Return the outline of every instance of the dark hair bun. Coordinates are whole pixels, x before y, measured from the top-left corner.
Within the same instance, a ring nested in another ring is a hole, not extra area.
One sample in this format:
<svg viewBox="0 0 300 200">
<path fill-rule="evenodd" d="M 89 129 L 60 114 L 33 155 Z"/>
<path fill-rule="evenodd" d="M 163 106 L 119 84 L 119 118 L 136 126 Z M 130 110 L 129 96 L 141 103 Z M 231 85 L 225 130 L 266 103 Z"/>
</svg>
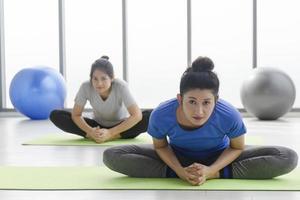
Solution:
<svg viewBox="0 0 300 200">
<path fill-rule="evenodd" d="M 101 56 L 101 59 L 109 60 L 109 57 L 105 55 Z"/>
<path fill-rule="evenodd" d="M 214 65 L 213 61 L 209 58 L 207 57 L 203 57 L 201 56 L 197 58 L 197 59 L 193 61 L 192 66 L 192 71 L 195 72 L 203 72 L 212 71 L 214 69 Z"/>
</svg>

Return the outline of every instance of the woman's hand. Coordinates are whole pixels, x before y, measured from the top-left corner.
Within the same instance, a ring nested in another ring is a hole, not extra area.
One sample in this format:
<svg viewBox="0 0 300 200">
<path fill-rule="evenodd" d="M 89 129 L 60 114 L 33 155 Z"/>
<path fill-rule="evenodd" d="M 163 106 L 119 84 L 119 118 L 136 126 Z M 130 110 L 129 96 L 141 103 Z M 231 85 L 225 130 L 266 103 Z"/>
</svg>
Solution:
<svg viewBox="0 0 300 200">
<path fill-rule="evenodd" d="M 101 136 L 101 134 L 102 134 L 100 130 L 101 130 L 99 126 L 95 127 L 94 127 L 88 132 L 86 137 L 93 140 L 97 142 Z"/>
<path fill-rule="evenodd" d="M 219 172 L 217 172 L 213 171 L 211 167 L 198 163 L 193 163 L 193 164 L 185 168 L 185 169 L 187 172 L 196 176 L 202 176 L 202 182 L 199 183 L 202 184 L 207 180 L 217 178 L 219 178 Z"/>
<path fill-rule="evenodd" d="M 178 174 L 179 177 L 184 180 L 188 182 L 192 185 L 201 185 L 205 183 L 207 181 L 205 180 L 216 178 L 218 177 L 218 173 L 214 173 L 209 166 L 206 166 L 202 164 L 198 163 L 193 163 L 193 164 L 189 166 L 184 168 L 184 171 L 180 174 Z"/>
<path fill-rule="evenodd" d="M 101 128 L 99 131 L 100 135 L 96 140 L 97 143 L 101 143 L 106 142 L 112 140 L 114 140 L 120 138 L 120 135 L 118 134 L 114 135 L 111 129 Z"/>
<path fill-rule="evenodd" d="M 190 166 L 188 167 L 182 169 L 184 169 L 181 173 L 177 173 L 177 174 L 182 180 L 186 181 L 192 185 L 196 186 L 199 185 L 203 184 L 205 181 L 206 180 L 205 177 L 200 174 L 197 169 L 191 168 Z"/>
<path fill-rule="evenodd" d="M 105 128 L 101 128 L 99 131 L 100 135 L 97 139 L 96 137 L 96 142 L 99 143 L 101 143 L 114 139 L 112 135 L 110 130 Z"/>
<path fill-rule="evenodd" d="M 118 135 L 113 135 L 111 129 L 102 128 L 98 127 L 94 127 L 87 135 L 87 137 L 93 140 L 97 143 L 103 143 L 112 140 L 120 138 L 120 136 Z"/>
</svg>

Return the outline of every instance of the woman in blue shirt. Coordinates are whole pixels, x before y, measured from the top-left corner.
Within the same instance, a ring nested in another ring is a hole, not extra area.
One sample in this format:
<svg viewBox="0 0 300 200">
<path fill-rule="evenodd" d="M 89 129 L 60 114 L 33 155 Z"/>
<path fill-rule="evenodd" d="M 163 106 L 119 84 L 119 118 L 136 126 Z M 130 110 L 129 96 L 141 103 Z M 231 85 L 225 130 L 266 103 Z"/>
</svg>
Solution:
<svg viewBox="0 0 300 200">
<path fill-rule="evenodd" d="M 147 132 L 153 137 L 153 145 L 134 145 L 120 146 L 107 149 L 104 153 L 103 160 L 107 167 L 115 171 L 134 177 L 178 177 L 188 182 L 193 185 L 199 185 L 204 183 L 207 179 L 222 178 L 253 179 L 266 179 L 275 177 L 289 172 L 296 167 L 298 158 L 296 152 L 285 147 L 273 146 L 245 146 L 244 137 L 246 129 L 239 112 L 230 104 L 219 98 L 218 94 L 219 90 L 219 80 L 217 76 L 213 71 L 214 65 L 210 58 L 204 57 L 198 57 L 182 76 L 180 84 L 180 94 L 174 99 L 161 103 L 151 114 Z"/>
</svg>

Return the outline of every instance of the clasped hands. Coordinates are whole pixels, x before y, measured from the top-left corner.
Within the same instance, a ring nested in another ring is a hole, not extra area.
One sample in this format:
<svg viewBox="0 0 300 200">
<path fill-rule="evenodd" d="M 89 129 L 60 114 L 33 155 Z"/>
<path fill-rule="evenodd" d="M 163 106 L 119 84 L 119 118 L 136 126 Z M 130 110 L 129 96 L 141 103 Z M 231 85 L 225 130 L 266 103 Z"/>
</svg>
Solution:
<svg viewBox="0 0 300 200">
<path fill-rule="evenodd" d="M 93 127 L 91 131 L 87 134 L 87 137 L 93 140 L 97 143 L 101 143 L 111 140 L 113 138 L 110 130 L 105 128 L 100 128 L 98 125 L 97 127 Z"/>
<path fill-rule="evenodd" d="M 219 173 L 213 172 L 212 171 L 210 167 L 199 163 L 193 163 L 193 164 L 187 167 L 185 167 L 183 173 L 179 177 L 184 180 L 188 182 L 192 185 L 199 185 L 203 184 L 206 180 L 215 178 L 219 177 Z"/>
</svg>

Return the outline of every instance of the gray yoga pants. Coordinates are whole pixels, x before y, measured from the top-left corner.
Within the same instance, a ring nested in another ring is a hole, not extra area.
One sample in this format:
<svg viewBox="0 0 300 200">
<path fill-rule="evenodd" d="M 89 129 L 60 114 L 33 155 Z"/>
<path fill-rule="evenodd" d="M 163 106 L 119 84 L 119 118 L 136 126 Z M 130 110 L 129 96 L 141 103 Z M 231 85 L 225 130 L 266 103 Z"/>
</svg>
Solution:
<svg viewBox="0 0 300 200">
<path fill-rule="evenodd" d="M 297 165 L 298 157 L 296 152 L 288 148 L 280 146 L 247 146 L 240 156 L 229 165 L 220 171 L 221 178 L 250 179 L 268 179 L 288 173 L 294 169 Z M 106 166 L 112 170 L 132 177 L 141 177 L 145 178 L 148 177 L 152 178 L 173 177 L 175 173 L 162 161 L 154 149 L 152 145 L 129 145 L 112 147 L 105 150 L 103 156 L 103 161 Z M 196 160 L 176 155 L 179 161 L 183 167 L 188 166 L 195 162 L 198 162 L 202 164 L 209 165 L 215 161 L 222 152 L 218 152 L 220 153 L 207 160 Z"/>
</svg>

